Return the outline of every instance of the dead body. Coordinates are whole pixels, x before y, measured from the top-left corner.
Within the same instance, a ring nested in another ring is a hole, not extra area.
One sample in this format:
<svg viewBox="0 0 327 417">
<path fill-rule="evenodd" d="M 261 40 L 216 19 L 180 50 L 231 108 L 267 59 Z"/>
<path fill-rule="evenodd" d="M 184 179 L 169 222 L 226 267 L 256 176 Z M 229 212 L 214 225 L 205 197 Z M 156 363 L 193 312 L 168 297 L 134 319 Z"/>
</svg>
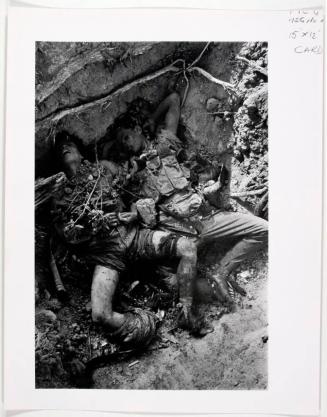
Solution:
<svg viewBox="0 0 327 417">
<path fill-rule="evenodd" d="M 203 328 L 196 323 L 196 311 L 192 304 L 192 286 L 196 271 L 196 248 L 194 243 L 186 238 L 163 232 L 140 227 L 138 223 L 138 213 L 132 206 L 130 211 L 124 211 L 124 206 L 116 192 L 116 202 L 105 210 L 91 210 L 92 192 L 97 188 L 110 187 L 112 176 L 103 174 L 101 163 L 90 166 L 89 161 L 83 161 L 76 145 L 67 138 L 57 141 L 57 153 L 61 161 L 61 165 L 69 178 L 68 185 L 72 188 L 77 186 L 77 180 L 84 169 L 97 170 L 92 178 L 93 183 L 85 185 L 92 189 L 87 203 L 80 208 L 81 214 L 73 216 L 76 205 L 71 198 L 69 193 L 65 196 L 68 187 L 56 198 L 53 211 L 55 213 L 53 221 L 58 234 L 63 239 L 70 250 L 85 261 L 95 265 L 91 291 L 92 317 L 94 321 L 103 325 L 121 342 L 146 343 L 155 335 L 156 319 L 154 315 L 149 312 L 139 310 L 122 314 L 113 310 L 113 299 L 121 272 L 125 271 L 128 265 L 139 260 L 163 260 L 167 258 L 175 258 L 179 260 L 177 274 L 183 284 L 180 289 L 181 315 L 185 324 L 194 332 L 198 332 Z M 102 222 L 100 226 L 94 226 L 94 219 L 102 215 Z M 89 210 L 92 222 L 82 222 Z"/>
<path fill-rule="evenodd" d="M 95 265 L 91 295 L 93 320 L 104 325 L 124 342 L 135 341 L 143 344 L 153 336 L 155 325 L 155 319 L 150 313 L 142 312 L 121 314 L 113 310 L 113 298 L 119 281 L 120 273 L 126 269 L 127 265 L 141 259 L 152 260 L 157 259 L 158 264 L 164 264 L 167 258 L 179 258 L 177 273 L 180 299 L 182 307 L 180 324 L 197 334 L 206 333 L 207 329 L 203 329 L 203 323 L 198 314 L 198 306 L 193 303 L 193 291 L 196 278 L 197 249 L 199 245 L 230 238 L 238 238 L 238 242 L 221 260 L 216 282 L 225 302 L 230 305 L 233 301 L 229 295 L 227 281 L 230 272 L 267 242 L 267 222 L 254 216 L 219 211 L 211 216 L 208 211 L 204 219 L 205 210 L 214 204 L 220 184 L 205 175 L 199 178 L 200 192 L 193 189 L 181 159 L 182 150 L 179 139 L 175 136 L 179 120 L 180 109 L 179 96 L 173 93 L 160 105 L 149 121 L 149 126 L 154 130 L 159 120 L 163 121 L 162 129 L 151 144 L 145 139 L 140 127 L 118 129 L 116 139 L 121 151 L 119 163 L 100 161 L 106 170 L 107 177 L 113 179 L 126 160 L 131 158 L 133 169 L 128 175 L 133 183 L 135 178 L 140 198 L 153 198 L 159 215 L 159 223 L 141 228 L 138 224 L 142 219 L 137 208 L 139 201 L 135 201 L 124 211 L 121 207 L 107 214 L 107 220 L 112 228 L 111 233 L 97 234 L 78 249 L 79 255 Z M 58 151 L 65 171 L 68 175 L 75 176 L 82 159 L 75 145 L 68 142 Z M 169 191 L 160 189 L 160 182 L 157 174 L 161 175 L 164 165 L 173 167 L 175 177 L 163 182 L 163 189 L 169 182 L 172 187 Z M 143 176 L 142 187 L 138 182 L 139 176 Z"/>
<path fill-rule="evenodd" d="M 135 161 L 139 167 L 132 180 L 135 184 L 133 192 L 138 194 L 138 198 L 148 198 L 153 199 L 157 209 L 158 222 L 156 226 L 164 230 L 173 230 L 177 236 L 187 236 L 197 247 L 229 239 L 237 239 L 237 243 L 225 254 L 220 263 L 216 276 L 216 283 L 225 303 L 230 305 L 233 301 L 229 294 L 227 281 L 231 282 L 235 288 L 239 289 L 229 278 L 230 273 L 259 249 L 263 248 L 267 244 L 268 234 L 268 223 L 263 219 L 250 215 L 219 210 L 217 203 L 221 184 L 215 173 L 205 170 L 199 175 L 195 187 L 191 182 L 192 165 L 185 155 L 181 142 L 176 136 L 180 113 L 180 99 L 178 93 L 172 93 L 160 104 L 158 108 L 150 118 L 148 123 L 156 133 L 152 142 L 146 139 L 140 126 L 118 127 L 116 134 L 116 140 L 119 145 L 120 154 Z M 193 250 L 193 264 L 196 264 L 196 251 Z"/>
</svg>

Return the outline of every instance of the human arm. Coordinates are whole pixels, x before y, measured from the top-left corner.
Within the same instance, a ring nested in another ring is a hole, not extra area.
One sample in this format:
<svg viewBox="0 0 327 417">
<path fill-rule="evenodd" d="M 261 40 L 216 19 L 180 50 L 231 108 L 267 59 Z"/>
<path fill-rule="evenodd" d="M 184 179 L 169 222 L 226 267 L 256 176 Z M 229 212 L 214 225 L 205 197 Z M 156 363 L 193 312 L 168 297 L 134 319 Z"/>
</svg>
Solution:
<svg viewBox="0 0 327 417">
<path fill-rule="evenodd" d="M 170 131 L 174 134 L 176 134 L 178 126 L 180 115 L 180 98 L 177 92 L 173 92 L 161 102 L 156 110 L 151 117 L 151 118 L 156 126 L 160 120 L 164 117 L 164 128 Z"/>
<path fill-rule="evenodd" d="M 137 221 L 138 217 L 138 213 L 134 204 L 132 204 L 131 209 L 130 211 L 118 212 L 119 213 L 114 212 L 106 214 L 106 218 L 108 222 L 108 224 L 112 227 L 116 227 L 121 223 L 126 225 L 127 224 L 131 224 Z"/>
</svg>

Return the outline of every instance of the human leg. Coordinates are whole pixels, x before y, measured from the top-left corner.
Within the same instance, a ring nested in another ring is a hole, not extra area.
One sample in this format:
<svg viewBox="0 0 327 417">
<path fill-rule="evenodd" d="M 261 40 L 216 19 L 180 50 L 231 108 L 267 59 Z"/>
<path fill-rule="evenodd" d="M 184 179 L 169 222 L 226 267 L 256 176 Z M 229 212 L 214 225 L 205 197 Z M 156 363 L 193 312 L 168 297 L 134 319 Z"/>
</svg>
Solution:
<svg viewBox="0 0 327 417">
<path fill-rule="evenodd" d="M 156 319 L 154 315 L 136 308 L 132 311 L 125 314 L 121 314 L 114 311 L 112 303 L 114 295 L 119 279 L 119 274 L 116 270 L 98 265 L 95 269 L 93 277 L 91 293 L 92 317 L 93 321 L 106 327 L 112 332 L 111 335 L 115 338 L 117 342 L 131 343 L 135 345 L 147 345 L 153 338 L 156 331 Z"/>
<path fill-rule="evenodd" d="M 213 216 L 204 222 L 204 226 L 200 240 L 204 244 L 222 239 L 239 239 L 237 243 L 226 253 L 220 263 L 227 275 L 240 265 L 239 264 L 253 255 L 260 249 L 266 246 L 268 241 L 268 222 L 261 218 L 251 215 L 236 213 L 222 212 Z"/>
<path fill-rule="evenodd" d="M 155 257 L 158 259 L 177 257 L 179 261 L 177 268 L 177 277 L 179 289 L 179 298 L 181 303 L 190 306 L 192 303 L 193 289 L 194 281 L 196 277 L 197 249 L 195 243 L 188 238 L 182 237 L 177 237 L 170 233 L 159 231 L 155 231 L 152 236 L 152 240 Z"/>
<path fill-rule="evenodd" d="M 226 279 L 231 272 L 236 268 L 245 260 L 250 258 L 260 249 L 265 247 L 268 242 L 268 221 L 255 216 L 239 213 L 221 212 L 204 221 L 204 226 L 200 240 L 200 244 L 206 244 L 219 241 L 219 240 L 238 239 L 237 243 L 228 251 L 220 261 L 219 270 L 215 280 L 223 296 L 227 302 L 232 302 L 228 289 L 228 285 Z"/>
<path fill-rule="evenodd" d="M 197 277 L 197 248 L 195 242 L 189 238 L 183 237 L 176 237 L 170 233 L 162 232 L 154 232 L 153 237 L 153 245 L 158 257 L 167 256 L 167 247 L 170 252 L 170 256 L 179 258 L 177 269 L 177 279 L 179 290 L 179 300 L 181 309 L 178 320 L 179 326 L 186 328 L 192 333 L 197 336 L 205 336 L 208 332 L 214 331 L 212 327 L 206 324 L 200 310 L 200 306 L 194 301 L 194 290 Z M 173 238 L 175 242 L 174 246 L 170 244 Z"/>
<path fill-rule="evenodd" d="M 116 270 L 103 266 L 97 265 L 94 271 L 92 283 L 91 294 L 92 318 L 94 322 L 99 323 L 107 327 L 111 330 L 114 330 L 122 326 L 125 320 L 124 315 L 113 311 L 113 299 L 119 279 L 119 274 Z"/>
</svg>

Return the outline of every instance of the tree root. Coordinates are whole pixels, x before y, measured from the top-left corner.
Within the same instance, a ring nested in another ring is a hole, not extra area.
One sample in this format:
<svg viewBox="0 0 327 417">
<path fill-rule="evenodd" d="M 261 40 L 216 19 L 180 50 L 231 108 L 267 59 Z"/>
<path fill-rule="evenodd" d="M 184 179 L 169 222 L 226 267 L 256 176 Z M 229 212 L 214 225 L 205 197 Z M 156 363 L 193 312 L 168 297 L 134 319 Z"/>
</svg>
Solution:
<svg viewBox="0 0 327 417">
<path fill-rule="evenodd" d="M 63 118 L 68 115 L 73 115 L 77 117 L 79 113 L 84 112 L 94 106 L 99 105 L 103 108 L 112 102 L 113 99 L 127 92 L 133 88 L 153 80 L 167 73 L 172 72 L 176 74 L 183 72 L 186 78 L 188 73 L 197 72 L 215 84 L 222 86 L 227 92 L 237 94 L 235 85 L 229 83 L 216 78 L 202 68 L 193 66 L 201 57 L 209 43 L 208 43 L 197 59 L 189 66 L 185 69 L 185 61 L 182 59 L 178 59 L 171 64 L 153 73 L 137 79 L 119 88 L 110 94 L 104 97 L 82 105 L 60 111 L 54 114 L 49 115 L 42 119 L 40 119 L 36 122 L 36 126 L 48 122 L 52 125 L 56 124 Z M 178 62 L 184 64 L 184 70 L 177 66 Z M 185 102 L 187 93 L 183 98 L 183 102 Z"/>
<path fill-rule="evenodd" d="M 110 102 L 115 98 L 127 92 L 133 88 L 145 83 L 153 80 L 169 72 L 177 73 L 181 70 L 176 64 L 180 62 L 185 62 L 181 59 L 178 59 L 171 64 L 155 72 L 145 76 L 137 79 L 119 88 L 112 93 L 104 97 L 85 104 L 81 105 L 68 109 L 57 112 L 37 121 L 36 125 L 47 121 L 51 123 L 57 122 L 64 117 L 68 115 L 76 115 L 81 112 L 83 112 L 96 105 L 100 105 L 103 106 Z"/>
</svg>

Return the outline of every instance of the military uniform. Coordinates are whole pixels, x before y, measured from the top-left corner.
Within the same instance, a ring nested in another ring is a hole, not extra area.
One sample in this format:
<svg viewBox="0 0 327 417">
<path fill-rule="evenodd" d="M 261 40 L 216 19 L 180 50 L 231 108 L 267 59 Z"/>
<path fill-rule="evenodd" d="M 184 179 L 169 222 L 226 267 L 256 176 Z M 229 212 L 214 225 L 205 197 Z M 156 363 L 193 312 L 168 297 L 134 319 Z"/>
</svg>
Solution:
<svg viewBox="0 0 327 417">
<path fill-rule="evenodd" d="M 200 244 L 207 244 L 221 240 L 234 239 L 238 240 L 237 244 L 221 259 L 221 266 L 228 274 L 250 255 L 265 245 L 268 239 L 268 222 L 256 216 L 218 210 L 211 210 L 206 203 L 202 187 L 193 188 L 190 181 L 190 170 L 185 163 L 179 163 L 178 158 L 179 154 L 182 150 L 182 142 L 168 130 L 162 130 L 155 140 L 149 145 L 147 150 L 156 150 L 156 155 L 151 154 L 151 157 L 147 160 L 145 169 L 138 173 L 139 195 L 144 198 L 151 198 L 155 201 L 158 211 L 157 215 L 158 221 L 156 226 L 163 230 L 172 231 L 178 235 L 190 236 Z"/>
</svg>

